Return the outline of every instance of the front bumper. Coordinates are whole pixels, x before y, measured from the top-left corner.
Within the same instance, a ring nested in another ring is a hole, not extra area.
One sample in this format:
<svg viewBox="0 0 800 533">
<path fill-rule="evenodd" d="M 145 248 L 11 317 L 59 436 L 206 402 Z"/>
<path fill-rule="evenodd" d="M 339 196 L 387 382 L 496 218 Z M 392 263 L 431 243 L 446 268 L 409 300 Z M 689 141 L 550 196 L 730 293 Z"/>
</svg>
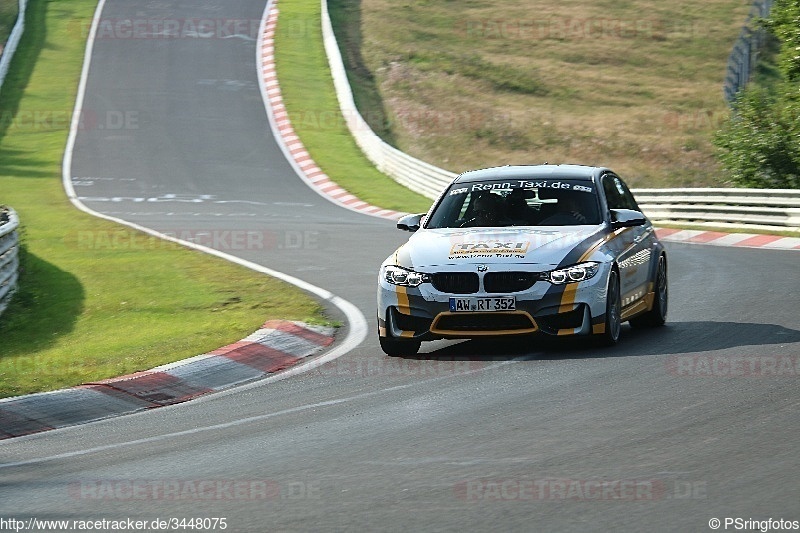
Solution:
<svg viewBox="0 0 800 533">
<path fill-rule="evenodd" d="M 585 335 L 602 332 L 605 318 L 608 269 L 604 264 L 598 273 L 591 279 L 577 283 L 554 285 L 546 281 L 537 281 L 526 291 L 507 293 L 502 296 L 514 296 L 516 303 L 515 311 L 479 312 L 451 312 L 449 303 L 450 297 L 462 297 L 466 295 L 440 292 L 427 282 L 413 288 L 393 285 L 379 278 L 378 299 L 378 323 L 380 336 L 424 340 L 431 340 L 439 338 L 470 338 L 492 336 L 524 335 L 538 333 L 553 335 Z M 501 296 L 495 293 L 488 294 L 482 290 L 468 295 L 474 297 Z"/>
</svg>

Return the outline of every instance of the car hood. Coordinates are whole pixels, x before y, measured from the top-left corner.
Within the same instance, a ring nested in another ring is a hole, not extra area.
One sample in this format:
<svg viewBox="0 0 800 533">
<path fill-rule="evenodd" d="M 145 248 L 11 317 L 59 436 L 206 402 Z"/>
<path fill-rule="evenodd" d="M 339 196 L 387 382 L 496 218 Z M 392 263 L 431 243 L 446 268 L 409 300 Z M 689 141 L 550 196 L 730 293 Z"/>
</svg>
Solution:
<svg viewBox="0 0 800 533">
<path fill-rule="evenodd" d="M 443 267 L 449 265 L 482 264 L 538 264 L 551 268 L 560 264 L 568 254 L 577 248 L 586 248 L 587 241 L 595 242 L 598 235 L 604 231 L 604 226 L 592 226 L 504 228 L 490 229 L 484 228 L 462 229 L 422 229 L 413 234 L 408 242 L 397 250 L 394 256 L 394 263 L 409 268 Z"/>
</svg>

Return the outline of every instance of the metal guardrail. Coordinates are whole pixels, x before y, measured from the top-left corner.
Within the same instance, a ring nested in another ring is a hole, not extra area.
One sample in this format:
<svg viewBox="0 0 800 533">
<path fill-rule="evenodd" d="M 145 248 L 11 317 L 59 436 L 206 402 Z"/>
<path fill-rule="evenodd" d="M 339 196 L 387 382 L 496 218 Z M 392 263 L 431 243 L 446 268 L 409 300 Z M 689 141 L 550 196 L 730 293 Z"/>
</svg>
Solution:
<svg viewBox="0 0 800 533">
<path fill-rule="evenodd" d="M 2 86 L 12 59 L 15 53 L 24 31 L 24 23 L 27 4 L 27 0 L 19 0 L 19 6 L 17 20 L 0 55 L 0 87 Z"/>
<path fill-rule="evenodd" d="M 656 223 L 674 222 L 723 227 L 768 230 L 800 230 L 800 190 L 708 188 L 676 189 L 634 189 L 633 193 L 644 212 Z M 377 168 L 403 185 L 435 200 L 456 174 L 421 161 L 387 144 L 373 132 L 356 108 L 336 39 L 329 18 L 326 0 L 321 0 L 323 38 L 327 55 L 342 113 L 354 138 L 365 154 Z M 753 5 L 772 4 L 771 0 L 759 0 Z M 769 12 L 760 11 L 765 16 Z"/>
<path fill-rule="evenodd" d="M 734 99 L 737 93 L 745 87 L 749 81 L 753 70 L 756 66 L 759 50 L 763 45 L 766 37 L 766 33 L 763 28 L 755 27 L 753 23 L 754 19 L 768 17 L 774 0 L 755 0 L 752 5 L 747 21 L 741 30 L 740 34 L 735 43 L 728 60 L 723 90 L 726 102 L 731 103 Z"/>
<path fill-rule="evenodd" d="M 657 223 L 677 222 L 724 227 L 800 231 L 800 190 L 779 189 L 683 188 L 672 189 L 634 189 L 633 192 L 640 206 L 650 219 Z"/>
<path fill-rule="evenodd" d="M 18 241 L 17 229 L 19 225 L 19 220 L 15 211 L 9 207 L 0 205 L 0 315 L 4 312 L 7 307 L 12 295 L 16 288 L 19 272 Z M 11 62 L 24 32 L 27 3 L 27 0 L 19 0 L 17 20 L 0 54 L 0 87 L 2 87 Z"/>
<path fill-rule="evenodd" d="M 443 188 L 454 178 L 455 174 L 410 156 L 384 142 L 370 127 L 356 107 L 336 38 L 331 23 L 327 6 L 327 0 L 321 0 L 323 41 L 342 114 L 345 118 L 349 129 L 359 147 L 371 162 L 382 172 L 390 176 L 401 184 L 431 199 L 436 199 Z"/>
<path fill-rule="evenodd" d="M 18 238 L 17 229 L 19 225 L 19 220 L 15 211 L 8 207 L 0 206 L 0 315 L 5 310 L 17 284 L 19 266 L 18 251 Z"/>
</svg>

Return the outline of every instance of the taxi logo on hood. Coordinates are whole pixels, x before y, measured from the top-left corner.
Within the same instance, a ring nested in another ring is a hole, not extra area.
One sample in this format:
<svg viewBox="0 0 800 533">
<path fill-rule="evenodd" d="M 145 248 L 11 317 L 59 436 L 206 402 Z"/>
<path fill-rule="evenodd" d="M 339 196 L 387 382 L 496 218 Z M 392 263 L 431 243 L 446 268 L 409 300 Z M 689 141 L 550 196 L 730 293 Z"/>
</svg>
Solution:
<svg viewBox="0 0 800 533">
<path fill-rule="evenodd" d="M 530 241 L 514 242 L 484 241 L 482 242 L 464 242 L 453 244 L 450 251 L 451 256 L 460 256 L 464 257 L 487 254 L 522 254 L 526 253 L 530 245 Z"/>
</svg>

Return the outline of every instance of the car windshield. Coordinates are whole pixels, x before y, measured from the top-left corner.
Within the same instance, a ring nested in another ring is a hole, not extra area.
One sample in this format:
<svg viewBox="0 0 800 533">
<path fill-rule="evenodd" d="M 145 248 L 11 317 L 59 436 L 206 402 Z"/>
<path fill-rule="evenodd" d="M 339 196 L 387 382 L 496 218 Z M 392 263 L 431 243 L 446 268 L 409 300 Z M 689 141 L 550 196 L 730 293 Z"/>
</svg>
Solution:
<svg viewBox="0 0 800 533">
<path fill-rule="evenodd" d="M 516 226 L 556 226 L 595 225 L 601 222 L 597 196 L 594 183 L 584 180 L 533 179 L 529 180 L 493 181 L 452 184 L 429 218 L 426 228 L 493 227 Z"/>
</svg>

